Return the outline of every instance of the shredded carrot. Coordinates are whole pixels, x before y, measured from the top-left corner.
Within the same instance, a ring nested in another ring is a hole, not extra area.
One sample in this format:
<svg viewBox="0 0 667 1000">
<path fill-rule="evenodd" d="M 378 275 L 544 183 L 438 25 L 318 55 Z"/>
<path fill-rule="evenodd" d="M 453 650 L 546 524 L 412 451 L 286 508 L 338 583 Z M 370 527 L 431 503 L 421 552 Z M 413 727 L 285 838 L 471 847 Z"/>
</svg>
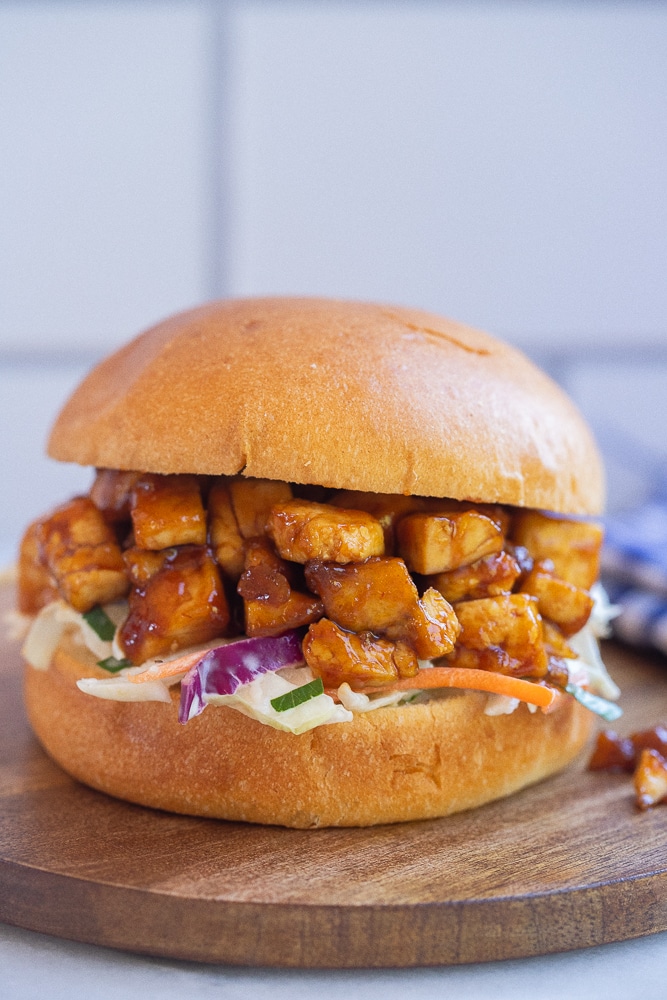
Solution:
<svg viewBox="0 0 667 1000">
<path fill-rule="evenodd" d="M 479 669 L 454 667 L 434 667 L 420 670 L 414 677 L 404 678 L 386 686 L 366 688 L 365 693 L 387 694 L 395 691 L 446 688 L 476 690 L 503 695 L 538 706 L 545 712 L 552 711 L 563 696 L 557 689 L 520 678 Z M 205 651 L 198 651 L 160 664 L 156 664 L 142 673 L 130 675 L 127 679 L 134 683 L 140 683 L 163 679 L 185 673 L 205 655 Z M 335 690 L 326 692 L 335 696 Z"/>
<path fill-rule="evenodd" d="M 422 690 L 449 687 L 453 688 L 484 691 L 504 695 L 538 706 L 545 712 L 552 710 L 563 695 L 557 689 L 522 679 L 489 671 L 471 668 L 449 667 L 435 667 L 420 670 L 414 677 L 405 678 L 385 687 L 372 689 L 378 692 L 387 693 L 404 690 Z M 367 694 L 371 689 L 366 689 Z"/>
<path fill-rule="evenodd" d="M 150 681 L 159 680 L 185 673 L 193 666 L 202 659 L 205 654 L 206 650 L 200 650 L 175 659 L 169 660 L 162 663 L 153 665 L 142 673 L 129 675 L 126 679 L 134 683 L 141 683 Z"/>
</svg>

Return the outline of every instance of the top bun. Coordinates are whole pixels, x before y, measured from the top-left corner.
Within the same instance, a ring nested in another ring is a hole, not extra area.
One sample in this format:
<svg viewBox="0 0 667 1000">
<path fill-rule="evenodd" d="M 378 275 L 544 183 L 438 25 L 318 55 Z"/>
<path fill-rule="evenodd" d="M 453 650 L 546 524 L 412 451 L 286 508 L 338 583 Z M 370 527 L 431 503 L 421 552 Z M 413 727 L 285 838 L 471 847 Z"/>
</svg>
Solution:
<svg viewBox="0 0 667 1000">
<path fill-rule="evenodd" d="M 217 302 L 176 316 L 150 329 L 98 365 L 79 386 L 61 412 L 49 438 L 49 454 L 56 459 L 101 467 L 159 473 L 235 474 L 346 489 L 504 503 L 572 514 L 600 514 L 604 497 L 601 461 L 588 427 L 565 394 L 518 351 L 488 335 L 447 319 L 412 309 L 320 299 L 266 298 Z"/>
</svg>

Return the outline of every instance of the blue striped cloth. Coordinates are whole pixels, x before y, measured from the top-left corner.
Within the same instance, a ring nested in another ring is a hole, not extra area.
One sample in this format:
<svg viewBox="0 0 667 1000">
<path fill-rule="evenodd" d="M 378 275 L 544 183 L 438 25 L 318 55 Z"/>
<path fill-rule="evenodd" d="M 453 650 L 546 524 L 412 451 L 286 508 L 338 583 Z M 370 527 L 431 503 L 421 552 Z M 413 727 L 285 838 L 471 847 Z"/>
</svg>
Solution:
<svg viewBox="0 0 667 1000">
<path fill-rule="evenodd" d="M 643 647 L 652 647 L 667 655 L 667 490 L 661 488 L 659 493 L 635 508 L 607 519 L 605 544 L 602 555 L 602 581 L 612 602 L 620 607 L 620 614 L 611 622 L 613 634 L 619 639 L 630 644 Z"/>
</svg>

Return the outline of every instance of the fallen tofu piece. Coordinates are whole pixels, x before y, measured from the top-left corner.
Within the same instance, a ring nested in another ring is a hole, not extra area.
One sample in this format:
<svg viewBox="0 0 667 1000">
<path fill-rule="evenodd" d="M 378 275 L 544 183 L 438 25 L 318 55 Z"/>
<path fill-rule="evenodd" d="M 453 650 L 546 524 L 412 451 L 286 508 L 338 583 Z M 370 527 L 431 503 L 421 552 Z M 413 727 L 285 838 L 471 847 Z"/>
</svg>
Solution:
<svg viewBox="0 0 667 1000">
<path fill-rule="evenodd" d="M 636 796 L 636 802 L 639 809 L 645 810 L 659 803 L 667 800 L 667 760 L 657 751 L 653 749 L 642 749 L 634 774 L 634 785 Z"/>
<path fill-rule="evenodd" d="M 521 592 L 529 594 L 536 598 L 541 616 L 555 623 L 565 637 L 569 637 L 580 631 L 588 620 L 593 608 L 594 602 L 587 591 L 557 577 L 545 567 L 545 563 L 537 563 L 521 585 Z"/>
<path fill-rule="evenodd" d="M 206 541 L 206 517 L 202 502 L 199 483 L 194 475 L 163 475 L 147 474 L 140 477 L 135 484 L 132 497 L 131 515 L 136 546 L 143 549 L 158 550 L 181 545 L 204 545 Z"/>
<path fill-rule="evenodd" d="M 321 677 L 326 688 L 337 688 L 346 681 L 353 689 L 370 685 L 381 685 L 390 683 L 400 677 L 412 677 L 418 672 L 419 666 L 414 652 L 406 645 L 376 638 L 369 633 L 347 633 L 325 617 L 309 627 L 303 646 L 304 658 L 315 676 Z"/>
<path fill-rule="evenodd" d="M 220 481 L 214 484 L 209 491 L 207 504 L 209 541 L 216 560 L 224 572 L 230 579 L 237 581 L 244 569 L 244 544 L 232 505 L 228 482 Z"/>
<path fill-rule="evenodd" d="M 229 481 L 229 490 L 233 509 L 241 536 L 246 539 L 266 534 L 268 517 L 272 507 L 290 501 L 292 497 L 291 487 L 284 482 L 270 480 L 246 478 L 236 478 Z"/>
<path fill-rule="evenodd" d="M 399 522 L 397 530 L 399 553 L 411 570 L 424 575 L 431 575 L 446 572 L 472 563 L 483 557 L 502 550 L 504 538 L 500 524 L 483 513 L 470 509 L 465 511 L 442 514 L 417 513 L 406 516 Z"/>
<path fill-rule="evenodd" d="M 341 508 L 330 505 L 295 499 L 287 503 L 275 506 L 270 513 L 267 531 L 274 541 L 279 554 L 285 559 L 304 564 L 312 559 L 327 560 L 339 563 L 360 562 L 367 558 L 384 554 L 384 536 L 382 527 L 376 519 L 366 512 Z"/>
<path fill-rule="evenodd" d="M 30 524 L 24 533 L 20 544 L 18 564 L 17 599 L 18 610 L 23 614 L 34 614 L 58 597 L 58 588 L 43 560 L 42 543 L 43 528 L 41 519 Z"/>
<path fill-rule="evenodd" d="M 600 553 L 603 537 L 603 527 L 600 523 L 551 517 L 534 511 L 516 511 L 512 533 L 513 541 L 526 547 L 535 561 L 552 560 L 557 577 L 588 591 L 598 577 Z"/>
<path fill-rule="evenodd" d="M 396 550 L 396 527 L 399 520 L 407 514 L 417 512 L 425 509 L 425 502 L 423 498 L 398 494 L 382 494 L 348 490 L 339 492 L 332 497 L 331 503 L 343 508 L 350 509 L 363 510 L 375 517 L 382 526 L 385 538 L 385 555 L 393 555 Z"/>
<path fill-rule="evenodd" d="M 129 520 L 132 500 L 132 492 L 141 475 L 140 473 L 107 469 L 98 469 L 89 495 L 108 522 L 115 523 Z"/>
<path fill-rule="evenodd" d="M 454 652 L 448 661 L 451 665 L 493 670 L 515 676 L 544 676 L 548 667 L 548 660 L 544 646 L 543 625 L 538 609 L 536 599 L 526 594 L 511 594 L 465 602 L 456 605 L 455 611 L 462 628 Z"/>
<path fill-rule="evenodd" d="M 39 535 L 43 562 L 63 599 L 83 614 L 99 603 L 111 602 L 125 595 L 129 588 L 129 580 L 118 543 L 112 530 L 101 513 L 89 497 L 77 497 L 56 509 L 50 517 L 42 521 Z"/>
<path fill-rule="evenodd" d="M 515 557 L 504 550 L 484 557 L 468 565 L 443 573 L 437 574 L 429 578 L 429 583 L 451 603 L 455 603 L 465 600 L 479 599 L 511 592 L 521 573 L 521 566 Z"/>
<path fill-rule="evenodd" d="M 202 545 L 170 550 L 166 555 L 163 567 L 142 585 L 133 589 L 129 596 L 129 614 L 119 633 L 120 644 L 126 656 L 137 665 L 152 657 L 208 641 L 225 633 L 230 617 L 227 602 L 217 564 Z"/>
</svg>

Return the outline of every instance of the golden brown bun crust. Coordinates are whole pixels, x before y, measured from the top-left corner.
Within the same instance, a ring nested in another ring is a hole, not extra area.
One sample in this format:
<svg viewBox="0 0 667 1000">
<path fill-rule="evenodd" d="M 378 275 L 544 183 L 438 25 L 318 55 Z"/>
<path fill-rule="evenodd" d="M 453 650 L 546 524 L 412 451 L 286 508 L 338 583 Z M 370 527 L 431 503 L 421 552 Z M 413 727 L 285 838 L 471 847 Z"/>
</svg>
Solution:
<svg viewBox="0 0 667 1000">
<path fill-rule="evenodd" d="M 176 316 L 149 330 L 99 365 L 84 381 L 65 406 L 52 431 L 48 452 L 56 459 L 101 467 L 166 473 L 237 474 L 348 489 L 506 503 L 572 514 L 598 514 L 603 506 L 603 476 L 597 449 L 583 420 L 562 391 L 519 352 L 485 334 L 425 312 L 394 307 L 316 299 L 256 299 L 214 303 Z"/>
<path fill-rule="evenodd" d="M 183 727 L 177 721 L 177 703 L 119 703 L 86 696 L 75 687 L 76 678 L 97 671 L 85 668 L 70 647 L 60 647 L 48 672 L 26 666 L 25 697 L 32 728 L 51 756 L 71 775 L 95 788 L 125 800 L 180 813 L 295 827 L 359 826 L 443 816 L 508 795 L 565 767 L 582 748 L 592 728 L 591 715 L 570 697 L 553 714 L 530 713 L 523 704 L 511 715 L 491 717 L 483 715 L 484 694 L 460 693 L 426 704 L 387 708 L 356 717 L 353 722 L 325 726 L 300 736 L 278 732 L 225 707 L 210 708 Z"/>
</svg>

